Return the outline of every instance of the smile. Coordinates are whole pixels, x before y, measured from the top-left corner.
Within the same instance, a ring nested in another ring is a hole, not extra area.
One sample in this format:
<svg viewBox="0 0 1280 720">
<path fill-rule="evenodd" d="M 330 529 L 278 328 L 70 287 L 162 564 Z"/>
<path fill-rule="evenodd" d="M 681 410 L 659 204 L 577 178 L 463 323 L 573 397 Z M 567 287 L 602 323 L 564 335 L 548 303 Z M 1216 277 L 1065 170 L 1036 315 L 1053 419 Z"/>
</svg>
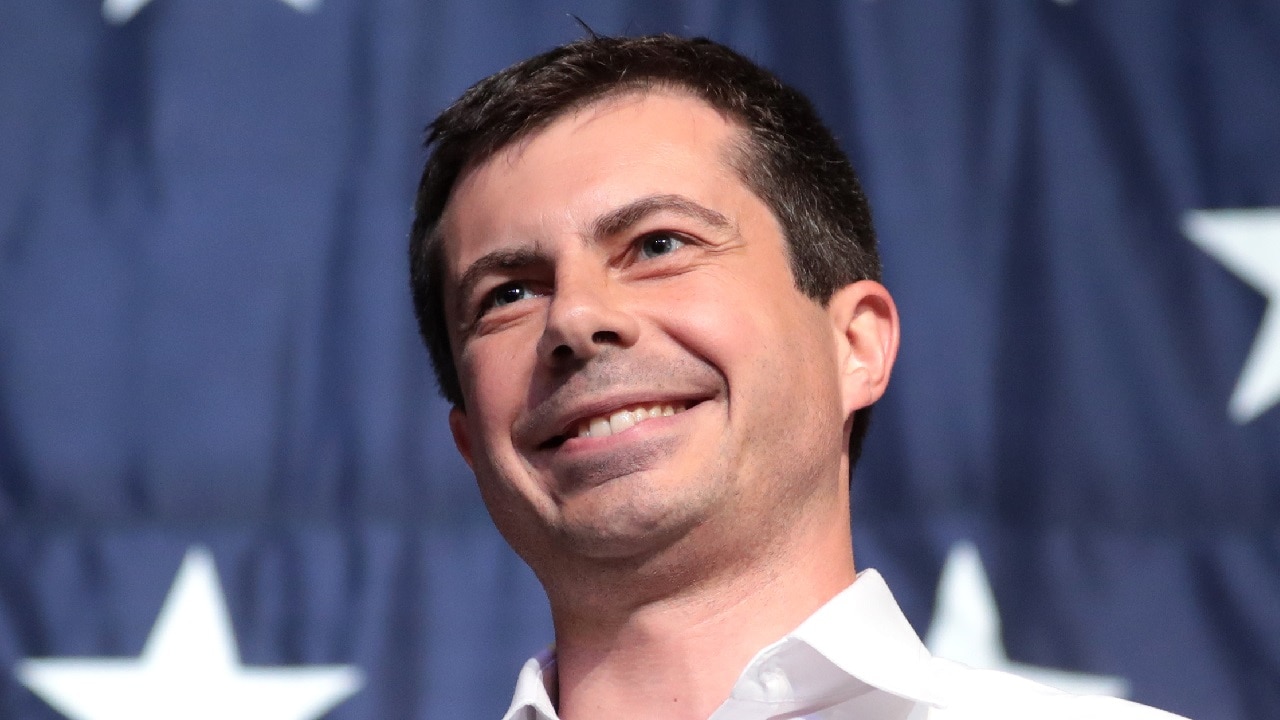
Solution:
<svg viewBox="0 0 1280 720">
<path fill-rule="evenodd" d="M 577 423 L 575 438 L 596 438 L 608 436 L 622 432 L 650 419 L 667 416 L 671 416 L 683 411 L 686 406 L 682 403 L 677 404 L 655 404 L 622 409 L 610 414 L 583 419 Z"/>
<path fill-rule="evenodd" d="M 622 433 L 650 420 L 678 415 L 699 402 L 695 400 L 655 400 L 638 402 L 610 411 L 601 412 L 597 415 L 588 415 L 569 422 L 562 432 L 547 439 L 539 445 L 539 449 L 556 449 L 569 440 L 599 439 Z"/>
</svg>

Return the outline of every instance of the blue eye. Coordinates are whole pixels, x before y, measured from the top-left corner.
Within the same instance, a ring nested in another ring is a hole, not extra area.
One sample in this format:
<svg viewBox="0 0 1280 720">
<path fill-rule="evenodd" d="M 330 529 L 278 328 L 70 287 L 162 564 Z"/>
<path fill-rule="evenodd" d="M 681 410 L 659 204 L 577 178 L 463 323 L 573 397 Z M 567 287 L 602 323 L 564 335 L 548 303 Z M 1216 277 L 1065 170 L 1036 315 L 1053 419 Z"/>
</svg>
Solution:
<svg viewBox="0 0 1280 720">
<path fill-rule="evenodd" d="M 490 292 L 488 306 L 493 307 L 499 307 L 515 303 L 534 296 L 534 291 L 522 282 L 510 282 L 499 286 Z"/>
<path fill-rule="evenodd" d="M 686 245 L 686 241 L 676 234 L 664 231 L 646 234 L 638 241 L 638 256 L 647 259 L 671 253 Z"/>
</svg>

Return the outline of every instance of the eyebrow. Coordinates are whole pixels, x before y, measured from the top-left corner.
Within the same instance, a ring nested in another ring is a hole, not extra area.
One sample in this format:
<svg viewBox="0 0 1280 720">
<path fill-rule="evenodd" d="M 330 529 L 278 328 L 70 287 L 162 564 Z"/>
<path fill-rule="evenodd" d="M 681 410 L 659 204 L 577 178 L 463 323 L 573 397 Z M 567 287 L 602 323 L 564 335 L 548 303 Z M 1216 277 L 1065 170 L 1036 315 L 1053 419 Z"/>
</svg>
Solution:
<svg viewBox="0 0 1280 720">
<path fill-rule="evenodd" d="M 733 229 L 733 225 L 727 217 L 684 196 L 676 194 L 657 194 L 639 198 L 600 216 L 591 223 L 592 237 L 597 240 L 621 234 L 651 215 L 660 212 L 669 212 L 693 218 L 716 230 L 728 231 Z M 506 271 L 528 267 L 550 261 L 545 252 L 533 247 L 517 247 L 496 250 L 481 256 L 466 269 L 460 278 L 454 304 L 455 316 L 463 319 L 467 302 L 482 279 L 495 271 Z"/>
<path fill-rule="evenodd" d="M 544 252 L 534 248 L 523 247 L 492 251 L 482 256 L 470 265 L 460 278 L 454 304 L 455 317 L 463 319 L 466 305 L 476 286 L 485 276 L 496 271 L 518 269 L 527 267 L 548 261 Z M 463 320 L 469 324 L 471 320 Z"/>
<path fill-rule="evenodd" d="M 684 196 L 676 194 L 659 194 L 642 197 L 606 213 L 598 218 L 592 223 L 593 235 L 597 238 L 609 237 L 623 232 L 654 213 L 666 211 L 691 217 L 717 230 L 730 230 L 733 226 L 727 217 Z"/>
</svg>

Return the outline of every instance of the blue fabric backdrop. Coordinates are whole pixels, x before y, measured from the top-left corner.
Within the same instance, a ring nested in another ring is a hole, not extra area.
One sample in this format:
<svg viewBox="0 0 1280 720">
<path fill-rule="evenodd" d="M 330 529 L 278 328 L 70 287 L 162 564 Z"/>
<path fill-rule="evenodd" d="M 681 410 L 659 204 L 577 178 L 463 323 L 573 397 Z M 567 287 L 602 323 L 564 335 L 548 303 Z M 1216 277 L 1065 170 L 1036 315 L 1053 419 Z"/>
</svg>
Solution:
<svg viewBox="0 0 1280 720">
<path fill-rule="evenodd" d="M 409 308 L 404 249 L 424 123 L 473 81 L 520 58 L 581 35 L 570 11 L 602 33 L 703 33 L 741 49 L 811 95 L 856 162 L 873 202 L 890 285 L 904 320 L 903 351 L 853 486 L 858 565 L 881 568 L 919 630 L 927 630 L 940 566 L 955 540 L 976 541 L 999 603 L 1008 655 L 1023 663 L 1126 677 L 1133 698 L 1207 720 L 1264 720 L 1280 710 L 1280 408 L 1238 422 L 1227 406 L 1269 300 L 1188 238 L 1182 223 L 1193 210 L 1280 207 L 1280 6 L 1274 2 L 881 0 L 866 2 L 562 2 L 374 0 L 154 0 L 137 6 L 93 0 L 20 0 L 0 4 L 0 717 L 45 720 L 63 717 L 17 679 L 27 658 L 138 656 L 188 547 L 212 549 L 245 665 L 354 664 L 365 685 L 325 718 L 496 718 L 504 710 L 519 663 L 551 639 L 541 588 L 491 528 L 467 470 L 453 449 Z M 1280 374 L 1280 353 L 1263 364 Z"/>
</svg>

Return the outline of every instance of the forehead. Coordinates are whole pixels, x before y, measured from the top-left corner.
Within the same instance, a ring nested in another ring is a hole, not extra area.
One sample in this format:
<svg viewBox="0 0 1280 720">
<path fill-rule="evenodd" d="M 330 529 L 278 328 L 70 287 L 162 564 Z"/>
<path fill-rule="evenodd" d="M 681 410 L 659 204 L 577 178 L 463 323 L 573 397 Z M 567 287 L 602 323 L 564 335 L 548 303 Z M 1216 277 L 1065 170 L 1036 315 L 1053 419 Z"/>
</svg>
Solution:
<svg viewBox="0 0 1280 720">
<path fill-rule="evenodd" d="M 584 232 L 593 219 L 613 208 L 647 195 L 678 194 L 718 210 L 731 212 L 747 190 L 730 160 L 744 135 L 742 127 L 700 99 L 673 89 L 611 96 L 561 116 L 541 130 L 509 146 L 463 174 L 454 189 L 441 221 L 447 276 L 456 279 L 456 271 L 497 243 L 544 244 L 549 238 Z"/>
</svg>

